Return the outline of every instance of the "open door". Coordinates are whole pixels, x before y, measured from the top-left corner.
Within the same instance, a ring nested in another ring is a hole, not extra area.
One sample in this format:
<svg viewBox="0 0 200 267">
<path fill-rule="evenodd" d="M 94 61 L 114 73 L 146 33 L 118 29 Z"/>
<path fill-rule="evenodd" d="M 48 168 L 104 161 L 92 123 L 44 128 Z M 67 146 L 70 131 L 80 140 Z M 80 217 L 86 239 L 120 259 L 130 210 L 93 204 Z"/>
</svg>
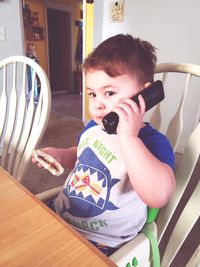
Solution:
<svg viewBox="0 0 200 267">
<path fill-rule="evenodd" d="M 50 81 L 52 92 L 59 91 L 63 91 L 67 93 L 73 92 L 73 85 L 72 63 L 71 56 L 72 58 L 71 37 L 71 13 L 69 12 L 51 8 L 48 7 L 47 10 L 48 37 L 49 57 Z"/>
</svg>

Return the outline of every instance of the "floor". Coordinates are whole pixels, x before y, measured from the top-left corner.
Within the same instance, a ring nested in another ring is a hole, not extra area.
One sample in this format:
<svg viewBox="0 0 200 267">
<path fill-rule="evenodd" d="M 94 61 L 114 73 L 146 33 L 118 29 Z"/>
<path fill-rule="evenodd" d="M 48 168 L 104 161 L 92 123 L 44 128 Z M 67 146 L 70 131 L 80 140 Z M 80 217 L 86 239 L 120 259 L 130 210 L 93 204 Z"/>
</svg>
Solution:
<svg viewBox="0 0 200 267">
<path fill-rule="evenodd" d="M 80 119 L 82 119 L 82 95 L 80 94 L 53 94 L 52 97 L 52 110 L 57 112 L 62 113 L 66 115 Z"/>
<path fill-rule="evenodd" d="M 59 117 L 59 113 L 64 114 L 73 118 L 78 122 L 82 119 L 82 95 L 66 95 L 59 94 L 57 95 L 53 95 L 52 100 L 52 111 L 56 112 Z M 198 220 L 180 251 L 178 254 L 171 267 L 184 267 L 189 258 L 196 248 L 198 246 L 200 238 L 199 231 L 200 220 Z M 190 186 L 192 188 L 197 181 L 199 180 L 199 176 L 200 166 L 197 166 L 196 170 L 194 173 L 194 184 Z M 183 208 L 184 204 L 188 197 L 190 193 L 190 188 L 188 188 L 188 192 L 183 198 L 182 202 L 180 206 Z M 168 232 L 169 234 L 177 220 L 177 216 L 175 216 L 169 228 L 170 228 Z M 54 141 L 56 135 L 55 131 L 57 130 L 54 123 L 52 128 L 54 133 Z M 167 236 L 164 243 L 161 246 L 161 253 L 164 248 L 168 238 Z M 176 155 L 176 160 L 178 164 L 181 157 L 180 155 Z M 64 142 L 61 140 L 66 140 L 61 138 L 60 142 Z M 55 121 L 59 119 L 55 119 Z M 59 134 L 59 128 L 58 131 Z"/>
<path fill-rule="evenodd" d="M 52 106 L 49 121 L 43 137 L 38 147 L 40 148 L 49 147 L 56 147 L 60 148 L 69 147 L 77 145 L 77 141 L 79 137 L 80 133 L 84 126 L 82 120 L 82 96 L 78 94 L 77 95 L 61 94 L 52 95 Z M 65 170 L 64 174 L 58 177 L 51 175 L 51 173 L 40 168 L 30 162 L 28 167 L 27 172 L 23 181 L 24 186 L 28 188 L 32 193 L 36 194 L 58 186 L 63 185 L 67 175 L 70 170 Z"/>
</svg>

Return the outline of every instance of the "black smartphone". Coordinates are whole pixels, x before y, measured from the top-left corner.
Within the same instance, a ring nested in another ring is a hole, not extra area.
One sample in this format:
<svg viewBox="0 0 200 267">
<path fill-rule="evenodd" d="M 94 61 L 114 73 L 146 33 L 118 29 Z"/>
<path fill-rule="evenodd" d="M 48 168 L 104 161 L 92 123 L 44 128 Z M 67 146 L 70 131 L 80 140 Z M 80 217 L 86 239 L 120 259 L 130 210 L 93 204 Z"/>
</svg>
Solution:
<svg viewBox="0 0 200 267">
<path fill-rule="evenodd" d="M 138 96 L 141 95 L 144 99 L 146 106 L 145 112 L 146 111 L 147 111 L 157 104 L 163 100 L 165 96 L 164 94 L 164 90 L 163 86 L 162 81 L 158 80 L 154 82 L 151 85 L 140 92 L 136 95 L 131 98 L 134 101 L 139 105 L 139 103 Z M 114 112 L 111 112 L 105 116 L 102 121 L 105 131 L 109 134 L 116 134 L 116 131 L 119 120 L 119 118 L 118 114 Z"/>
</svg>

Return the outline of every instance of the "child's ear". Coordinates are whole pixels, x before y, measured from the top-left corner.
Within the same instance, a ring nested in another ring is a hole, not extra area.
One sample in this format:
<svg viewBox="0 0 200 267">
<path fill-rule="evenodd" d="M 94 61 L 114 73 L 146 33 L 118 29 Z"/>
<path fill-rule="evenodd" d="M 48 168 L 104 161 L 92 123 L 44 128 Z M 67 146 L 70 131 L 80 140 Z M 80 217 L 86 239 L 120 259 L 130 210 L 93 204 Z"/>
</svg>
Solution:
<svg viewBox="0 0 200 267">
<path fill-rule="evenodd" d="M 150 82 L 148 82 L 144 84 L 144 88 L 150 87 L 149 86 L 153 83 Z"/>
</svg>

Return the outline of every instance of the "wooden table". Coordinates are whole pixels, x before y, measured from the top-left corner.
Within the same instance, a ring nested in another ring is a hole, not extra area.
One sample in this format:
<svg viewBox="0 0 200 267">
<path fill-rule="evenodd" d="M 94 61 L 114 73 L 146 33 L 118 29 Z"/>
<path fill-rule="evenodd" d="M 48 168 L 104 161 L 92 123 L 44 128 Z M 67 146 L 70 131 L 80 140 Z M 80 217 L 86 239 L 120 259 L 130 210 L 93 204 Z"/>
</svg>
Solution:
<svg viewBox="0 0 200 267">
<path fill-rule="evenodd" d="M 0 167 L 0 266 L 5 267 L 13 266 L 26 267 L 43 266 L 47 267 L 54 266 L 65 267 L 63 266 L 71 267 L 75 266 L 79 267 L 86 266 L 93 266 L 97 267 L 106 266 L 116 266 L 110 259 L 105 256 L 94 247 L 69 225 L 41 202 L 32 194 L 16 181 L 16 180 Z"/>
</svg>

